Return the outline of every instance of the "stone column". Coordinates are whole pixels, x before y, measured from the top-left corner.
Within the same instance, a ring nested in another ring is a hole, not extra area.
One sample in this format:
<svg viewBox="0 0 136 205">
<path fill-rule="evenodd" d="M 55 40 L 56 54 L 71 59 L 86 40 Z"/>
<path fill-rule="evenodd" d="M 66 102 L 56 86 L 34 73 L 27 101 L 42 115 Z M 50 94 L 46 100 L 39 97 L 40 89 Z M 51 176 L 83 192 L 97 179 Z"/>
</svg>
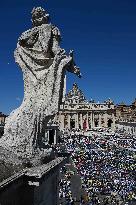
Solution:
<svg viewBox="0 0 136 205">
<path fill-rule="evenodd" d="M 101 127 L 101 112 L 99 115 L 99 127 Z"/>
<path fill-rule="evenodd" d="M 45 132 L 44 143 L 47 145 L 49 142 L 49 130 L 45 130 Z"/>
<path fill-rule="evenodd" d="M 75 128 L 79 129 L 79 123 L 78 116 L 78 112 L 75 116 Z"/>
<path fill-rule="evenodd" d="M 87 111 L 86 117 L 87 129 L 88 131 L 89 127 L 88 118 L 88 113 Z"/>
<path fill-rule="evenodd" d="M 80 121 L 81 129 L 83 129 L 83 117 L 81 112 L 80 114 Z"/>
<path fill-rule="evenodd" d="M 64 114 L 62 112 L 60 115 L 60 128 L 62 131 L 65 127 L 64 122 Z"/>
<path fill-rule="evenodd" d="M 54 145 L 58 144 L 57 143 L 57 132 L 58 131 L 54 130 Z"/>
<path fill-rule="evenodd" d="M 133 134 L 135 134 L 135 127 L 133 127 Z"/>
<path fill-rule="evenodd" d="M 94 112 L 92 112 L 92 128 L 94 128 Z"/>
<path fill-rule="evenodd" d="M 104 117 L 104 121 L 105 127 L 108 127 L 107 118 L 107 114 L 105 112 Z"/>
<path fill-rule="evenodd" d="M 113 112 L 112 114 L 112 121 L 113 121 L 112 125 L 112 129 L 115 130 L 115 116 Z"/>
<path fill-rule="evenodd" d="M 49 143 L 49 129 L 47 132 L 48 140 Z"/>
<path fill-rule="evenodd" d="M 91 128 L 93 127 L 92 116 L 92 111 L 90 114 L 90 118 Z"/>
<path fill-rule="evenodd" d="M 69 113 L 68 115 L 68 119 L 67 117 L 68 121 L 68 129 L 70 129 L 70 121 L 71 117 Z"/>
</svg>

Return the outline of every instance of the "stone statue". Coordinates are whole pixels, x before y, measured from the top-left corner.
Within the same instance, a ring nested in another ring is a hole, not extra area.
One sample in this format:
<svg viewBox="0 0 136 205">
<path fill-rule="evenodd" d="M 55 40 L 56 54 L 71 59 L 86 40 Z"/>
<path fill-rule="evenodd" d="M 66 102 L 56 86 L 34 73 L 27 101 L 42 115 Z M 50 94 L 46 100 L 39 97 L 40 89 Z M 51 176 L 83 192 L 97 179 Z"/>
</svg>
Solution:
<svg viewBox="0 0 136 205">
<path fill-rule="evenodd" d="M 60 48 L 61 35 L 59 29 L 55 26 L 49 23 L 49 16 L 43 8 L 39 7 L 32 10 L 32 23 L 33 27 L 22 34 L 18 41 L 17 47 L 14 54 L 15 56 L 15 60 L 21 68 L 23 73 L 24 85 L 24 98 L 22 103 L 20 107 L 13 111 L 6 120 L 5 128 L 3 137 L 0 140 L 0 144 L 3 148 L 12 152 L 22 159 L 26 158 L 31 158 L 35 155 L 43 151 L 48 154 L 49 150 L 45 148 L 43 141 L 45 129 L 47 124 L 49 120 L 53 118 L 58 111 L 61 100 L 62 100 L 64 75 L 66 70 L 75 74 L 80 77 L 81 76 L 79 68 L 75 64 L 73 56 L 73 51 L 70 51 L 69 55 L 66 54 L 65 50 Z"/>
</svg>

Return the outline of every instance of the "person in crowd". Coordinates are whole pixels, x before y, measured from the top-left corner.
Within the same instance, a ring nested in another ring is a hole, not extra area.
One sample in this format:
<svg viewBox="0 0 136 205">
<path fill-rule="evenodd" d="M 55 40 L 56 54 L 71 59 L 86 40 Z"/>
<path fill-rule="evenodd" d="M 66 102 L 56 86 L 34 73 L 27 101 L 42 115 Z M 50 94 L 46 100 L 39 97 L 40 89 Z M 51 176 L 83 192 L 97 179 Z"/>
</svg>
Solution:
<svg viewBox="0 0 136 205">
<path fill-rule="evenodd" d="M 86 194 L 81 196 L 80 202 L 75 200 L 71 191 L 71 174 L 64 166 L 61 171 L 62 177 L 59 184 L 60 188 L 60 198 L 61 204 L 74 205 L 72 204 L 79 205 L 85 204 L 88 205 L 100 205 L 98 204 L 120 205 L 127 202 L 129 203 L 134 201 L 136 204 L 136 182 L 135 173 L 136 167 L 135 148 L 135 136 L 125 135 L 121 132 L 119 130 L 113 133 L 112 131 L 106 130 L 101 130 L 100 132 L 92 130 L 89 135 L 76 131 L 77 132 L 68 133 L 63 135 L 63 141 L 65 145 L 67 152 L 71 153 L 72 164 L 76 168 L 78 176 L 80 175 L 82 183 L 82 189 L 84 189 Z M 59 151 L 61 152 L 61 148 L 59 147 Z"/>
</svg>

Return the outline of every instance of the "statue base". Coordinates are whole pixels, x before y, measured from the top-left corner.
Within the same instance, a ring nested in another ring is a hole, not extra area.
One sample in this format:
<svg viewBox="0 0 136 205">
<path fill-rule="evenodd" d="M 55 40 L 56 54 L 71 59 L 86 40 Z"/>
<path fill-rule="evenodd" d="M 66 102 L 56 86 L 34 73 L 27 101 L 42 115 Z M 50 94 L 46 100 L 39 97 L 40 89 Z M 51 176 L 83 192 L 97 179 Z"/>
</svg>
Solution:
<svg viewBox="0 0 136 205">
<path fill-rule="evenodd" d="M 58 188 L 59 172 L 60 168 L 67 162 L 68 158 L 66 157 L 57 157 L 57 158 L 48 163 L 41 166 L 37 166 L 29 169 L 25 169 L 19 172 L 7 179 L 0 183 L 0 204 L 5 205 L 12 205 L 10 204 L 18 205 L 22 205 L 26 204 L 33 205 L 33 204 L 38 205 L 43 204 L 58 205 L 59 203 L 59 198 L 58 194 L 59 192 Z"/>
</svg>

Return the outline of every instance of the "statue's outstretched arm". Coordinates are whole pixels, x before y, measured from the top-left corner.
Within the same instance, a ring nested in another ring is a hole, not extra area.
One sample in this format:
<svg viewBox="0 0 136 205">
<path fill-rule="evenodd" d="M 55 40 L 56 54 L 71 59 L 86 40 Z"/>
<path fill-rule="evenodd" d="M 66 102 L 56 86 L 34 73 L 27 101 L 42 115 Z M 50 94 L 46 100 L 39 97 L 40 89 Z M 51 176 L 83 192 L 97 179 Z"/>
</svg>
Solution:
<svg viewBox="0 0 136 205">
<path fill-rule="evenodd" d="M 69 55 L 70 58 L 71 56 L 71 61 L 70 62 L 67 66 L 67 71 L 73 73 L 75 73 L 80 79 L 82 76 L 82 74 L 80 72 L 80 68 L 76 66 L 76 64 L 74 60 L 74 51 L 72 50 L 70 50 Z"/>
</svg>

